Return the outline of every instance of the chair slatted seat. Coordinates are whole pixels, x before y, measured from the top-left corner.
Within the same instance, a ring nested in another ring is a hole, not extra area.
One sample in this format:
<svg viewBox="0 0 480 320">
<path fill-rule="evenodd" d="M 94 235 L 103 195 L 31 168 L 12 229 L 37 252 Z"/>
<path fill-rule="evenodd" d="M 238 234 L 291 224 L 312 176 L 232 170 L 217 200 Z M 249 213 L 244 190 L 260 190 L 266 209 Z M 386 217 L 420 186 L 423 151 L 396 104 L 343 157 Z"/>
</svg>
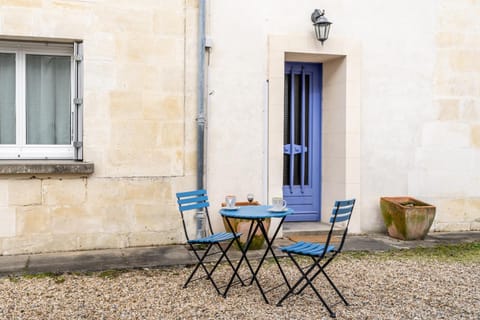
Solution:
<svg viewBox="0 0 480 320">
<path fill-rule="evenodd" d="M 331 317 L 335 319 L 336 315 L 332 310 L 325 300 L 320 294 L 313 282 L 318 275 L 322 274 L 346 306 L 350 305 L 333 282 L 326 272 L 325 269 L 342 250 L 348 232 L 348 228 L 355 203 L 355 199 L 350 200 L 336 201 L 330 219 L 331 226 L 325 242 L 321 243 L 305 242 L 301 241 L 288 246 L 279 248 L 288 255 L 301 274 L 300 278 L 296 282 L 279 301 L 276 305 L 281 305 L 289 296 L 301 294 L 305 288 L 310 287 L 328 311 Z M 338 232 L 338 224 L 342 225 L 342 233 L 340 243 L 331 244 L 334 232 Z M 306 266 L 302 266 L 295 258 L 301 256 L 306 256 L 312 258 L 312 263 Z"/>
<path fill-rule="evenodd" d="M 222 232 L 220 233 L 212 234 L 212 235 L 202 238 L 189 240 L 190 243 L 195 244 L 193 243 L 202 244 L 206 244 L 210 243 L 221 242 L 233 239 L 235 238 L 235 234 L 231 233 Z"/>
<path fill-rule="evenodd" d="M 283 247 L 281 250 L 284 252 L 302 255 L 313 256 L 317 256 L 321 254 L 325 251 L 325 245 L 323 244 L 304 242 L 301 241 L 287 247 Z M 335 247 L 332 245 L 328 246 L 328 247 L 326 251 L 327 253 L 335 250 Z"/>
<path fill-rule="evenodd" d="M 178 207 L 182 218 L 182 222 L 187 242 L 191 250 L 197 258 L 197 262 L 192 272 L 186 281 L 183 287 L 186 288 L 190 282 L 206 278 L 211 282 L 218 294 L 222 294 L 219 289 L 219 287 L 212 277 L 214 272 L 224 258 L 243 285 L 243 282 L 236 272 L 231 260 L 227 257 L 227 252 L 232 245 L 235 239 L 241 236 L 241 233 L 223 232 L 214 233 L 212 227 L 208 210 L 209 205 L 207 191 L 203 189 L 176 193 Z M 202 211 L 205 217 L 208 235 L 198 238 L 194 238 L 189 235 L 184 213 L 189 211 L 194 212 Z M 210 271 L 205 264 L 205 259 L 210 256 L 219 255 L 219 257 Z M 194 276 L 201 267 L 204 271 L 206 276 L 200 276 L 194 279 Z M 202 255 L 201 253 L 202 249 L 197 246 L 202 244 L 207 246 Z M 226 248 L 222 247 L 222 244 L 226 244 Z"/>
</svg>

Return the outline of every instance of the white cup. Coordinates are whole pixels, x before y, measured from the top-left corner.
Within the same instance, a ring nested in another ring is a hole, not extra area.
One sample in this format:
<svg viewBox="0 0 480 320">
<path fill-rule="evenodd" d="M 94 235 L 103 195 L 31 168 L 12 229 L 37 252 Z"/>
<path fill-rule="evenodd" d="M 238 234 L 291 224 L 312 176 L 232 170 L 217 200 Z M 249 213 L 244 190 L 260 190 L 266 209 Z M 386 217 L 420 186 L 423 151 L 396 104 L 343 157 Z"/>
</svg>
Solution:
<svg viewBox="0 0 480 320">
<path fill-rule="evenodd" d="M 287 205 L 286 199 L 285 201 L 282 197 L 273 197 L 272 200 L 273 209 L 277 211 L 285 210 Z"/>
<path fill-rule="evenodd" d="M 236 203 L 236 197 L 233 195 L 227 195 L 225 198 L 226 207 L 229 208 L 234 208 Z"/>
</svg>

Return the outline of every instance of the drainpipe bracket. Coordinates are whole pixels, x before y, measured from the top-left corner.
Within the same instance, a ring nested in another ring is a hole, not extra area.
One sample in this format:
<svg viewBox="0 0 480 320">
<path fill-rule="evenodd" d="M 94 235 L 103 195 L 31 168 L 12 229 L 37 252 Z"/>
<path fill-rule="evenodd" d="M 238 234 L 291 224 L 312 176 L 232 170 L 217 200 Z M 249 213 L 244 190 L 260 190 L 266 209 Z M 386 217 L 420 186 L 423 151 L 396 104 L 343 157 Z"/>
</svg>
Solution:
<svg viewBox="0 0 480 320">
<path fill-rule="evenodd" d="M 205 40 L 204 45 L 206 49 L 211 49 L 213 46 L 213 40 L 210 38 L 209 37 L 205 38 Z"/>
<path fill-rule="evenodd" d="M 203 116 L 199 116 L 201 117 L 197 117 L 196 120 L 198 124 L 202 125 L 206 123 L 206 118 Z"/>
</svg>

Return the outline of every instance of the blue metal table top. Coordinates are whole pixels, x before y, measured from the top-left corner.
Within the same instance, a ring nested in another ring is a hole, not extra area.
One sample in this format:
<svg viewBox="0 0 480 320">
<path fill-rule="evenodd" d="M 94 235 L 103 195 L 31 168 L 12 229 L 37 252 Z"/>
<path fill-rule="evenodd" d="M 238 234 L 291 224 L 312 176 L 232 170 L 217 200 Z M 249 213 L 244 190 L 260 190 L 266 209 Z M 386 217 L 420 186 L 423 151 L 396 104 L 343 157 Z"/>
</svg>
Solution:
<svg viewBox="0 0 480 320">
<path fill-rule="evenodd" d="M 287 208 L 283 211 L 272 211 L 272 206 L 263 205 L 261 206 L 238 206 L 235 210 L 223 208 L 219 211 L 221 215 L 229 218 L 250 219 L 255 219 L 278 218 L 282 218 L 288 215 L 293 214 L 293 209 Z"/>
</svg>

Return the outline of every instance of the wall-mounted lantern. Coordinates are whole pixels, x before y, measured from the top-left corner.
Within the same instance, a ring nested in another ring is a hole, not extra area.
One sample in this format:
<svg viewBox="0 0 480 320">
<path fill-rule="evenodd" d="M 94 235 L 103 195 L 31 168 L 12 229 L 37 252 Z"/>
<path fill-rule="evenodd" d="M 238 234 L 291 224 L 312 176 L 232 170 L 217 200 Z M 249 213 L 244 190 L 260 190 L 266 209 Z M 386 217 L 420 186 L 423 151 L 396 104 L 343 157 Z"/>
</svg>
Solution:
<svg viewBox="0 0 480 320">
<path fill-rule="evenodd" d="M 317 40 L 321 42 L 321 44 L 328 39 L 330 29 L 330 25 L 332 24 L 325 16 L 325 10 L 323 10 L 315 9 L 311 16 L 311 20 L 312 20 Z"/>
</svg>

